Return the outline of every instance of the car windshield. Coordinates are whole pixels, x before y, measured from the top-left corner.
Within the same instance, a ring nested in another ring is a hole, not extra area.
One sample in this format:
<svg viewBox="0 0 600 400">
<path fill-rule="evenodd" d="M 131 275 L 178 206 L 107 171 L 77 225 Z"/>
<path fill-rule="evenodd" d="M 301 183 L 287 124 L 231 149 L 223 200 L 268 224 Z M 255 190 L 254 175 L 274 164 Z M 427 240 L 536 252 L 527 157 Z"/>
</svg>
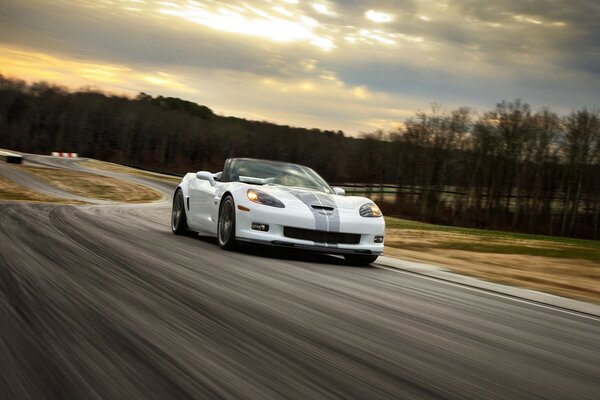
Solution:
<svg viewBox="0 0 600 400">
<path fill-rule="evenodd" d="M 325 181 L 315 172 L 311 169 L 300 165 L 285 163 L 260 160 L 235 159 L 230 162 L 229 169 L 229 180 L 262 185 L 277 185 L 312 189 L 331 194 L 333 191 Z"/>
</svg>

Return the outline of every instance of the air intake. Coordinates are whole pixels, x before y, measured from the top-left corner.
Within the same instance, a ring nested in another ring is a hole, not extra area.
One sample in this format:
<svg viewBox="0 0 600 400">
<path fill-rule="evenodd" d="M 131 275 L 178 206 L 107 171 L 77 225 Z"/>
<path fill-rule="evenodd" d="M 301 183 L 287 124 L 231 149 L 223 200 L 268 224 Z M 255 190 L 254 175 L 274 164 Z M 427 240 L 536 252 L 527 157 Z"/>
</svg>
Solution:
<svg viewBox="0 0 600 400">
<path fill-rule="evenodd" d="M 338 244 L 359 244 L 360 242 L 361 235 L 357 234 L 334 232 L 320 231 L 289 227 L 284 227 L 284 236 L 296 239 L 313 241 L 317 243 Z"/>
</svg>

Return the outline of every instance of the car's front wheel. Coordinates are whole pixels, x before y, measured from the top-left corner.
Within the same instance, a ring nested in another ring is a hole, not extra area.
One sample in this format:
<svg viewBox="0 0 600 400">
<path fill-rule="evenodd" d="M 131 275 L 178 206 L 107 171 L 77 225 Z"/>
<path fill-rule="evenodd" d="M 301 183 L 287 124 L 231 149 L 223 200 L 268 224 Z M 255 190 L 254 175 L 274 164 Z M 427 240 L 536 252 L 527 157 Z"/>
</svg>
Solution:
<svg viewBox="0 0 600 400">
<path fill-rule="evenodd" d="M 186 235 L 190 233 L 187 223 L 184 201 L 183 196 L 181 189 L 178 189 L 175 194 L 173 200 L 171 220 L 171 225 L 173 233 L 177 235 Z"/>
<path fill-rule="evenodd" d="M 345 259 L 347 264 L 357 266 L 364 266 L 369 264 L 375 261 L 378 257 L 377 255 L 370 255 L 352 254 L 348 254 L 344 256 Z"/>
<path fill-rule="evenodd" d="M 236 246 L 235 233 L 235 207 L 233 199 L 231 196 L 227 196 L 222 202 L 220 207 L 217 231 L 217 237 L 219 246 L 224 249 L 228 250 L 232 249 Z"/>
</svg>

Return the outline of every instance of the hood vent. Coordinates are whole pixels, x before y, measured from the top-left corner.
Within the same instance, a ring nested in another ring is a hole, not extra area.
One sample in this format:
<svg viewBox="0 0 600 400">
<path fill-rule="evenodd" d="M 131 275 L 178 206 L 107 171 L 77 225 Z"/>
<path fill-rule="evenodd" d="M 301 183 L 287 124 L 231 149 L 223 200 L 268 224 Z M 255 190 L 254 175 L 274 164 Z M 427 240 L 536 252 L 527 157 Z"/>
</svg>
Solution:
<svg viewBox="0 0 600 400">
<path fill-rule="evenodd" d="M 325 215 L 333 215 L 335 211 L 334 207 L 329 206 L 315 205 L 310 206 L 320 214 Z"/>
<path fill-rule="evenodd" d="M 334 207 L 318 205 L 312 205 L 311 207 L 314 209 L 318 210 L 329 211 L 333 211 L 334 209 Z"/>
</svg>

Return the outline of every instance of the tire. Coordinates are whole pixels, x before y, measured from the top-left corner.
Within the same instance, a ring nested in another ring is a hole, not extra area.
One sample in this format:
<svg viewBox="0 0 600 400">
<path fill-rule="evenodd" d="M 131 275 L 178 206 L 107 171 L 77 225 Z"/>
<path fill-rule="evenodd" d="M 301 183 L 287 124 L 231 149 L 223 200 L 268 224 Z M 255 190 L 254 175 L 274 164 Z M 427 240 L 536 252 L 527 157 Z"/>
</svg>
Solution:
<svg viewBox="0 0 600 400">
<path fill-rule="evenodd" d="M 181 189 L 178 189 L 175 194 L 173 200 L 172 212 L 171 217 L 171 224 L 172 232 L 177 235 L 188 235 L 191 233 L 188 227 L 183 196 Z"/>
<path fill-rule="evenodd" d="M 219 214 L 217 230 L 217 240 L 220 247 L 226 250 L 231 250 L 235 248 L 237 244 L 235 237 L 235 205 L 232 197 L 228 195 L 222 202 L 219 209 Z"/>
<path fill-rule="evenodd" d="M 365 266 L 374 262 L 378 257 L 377 255 L 368 255 L 352 254 L 348 254 L 344 256 L 344 257 L 348 265 L 359 266 Z"/>
</svg>

